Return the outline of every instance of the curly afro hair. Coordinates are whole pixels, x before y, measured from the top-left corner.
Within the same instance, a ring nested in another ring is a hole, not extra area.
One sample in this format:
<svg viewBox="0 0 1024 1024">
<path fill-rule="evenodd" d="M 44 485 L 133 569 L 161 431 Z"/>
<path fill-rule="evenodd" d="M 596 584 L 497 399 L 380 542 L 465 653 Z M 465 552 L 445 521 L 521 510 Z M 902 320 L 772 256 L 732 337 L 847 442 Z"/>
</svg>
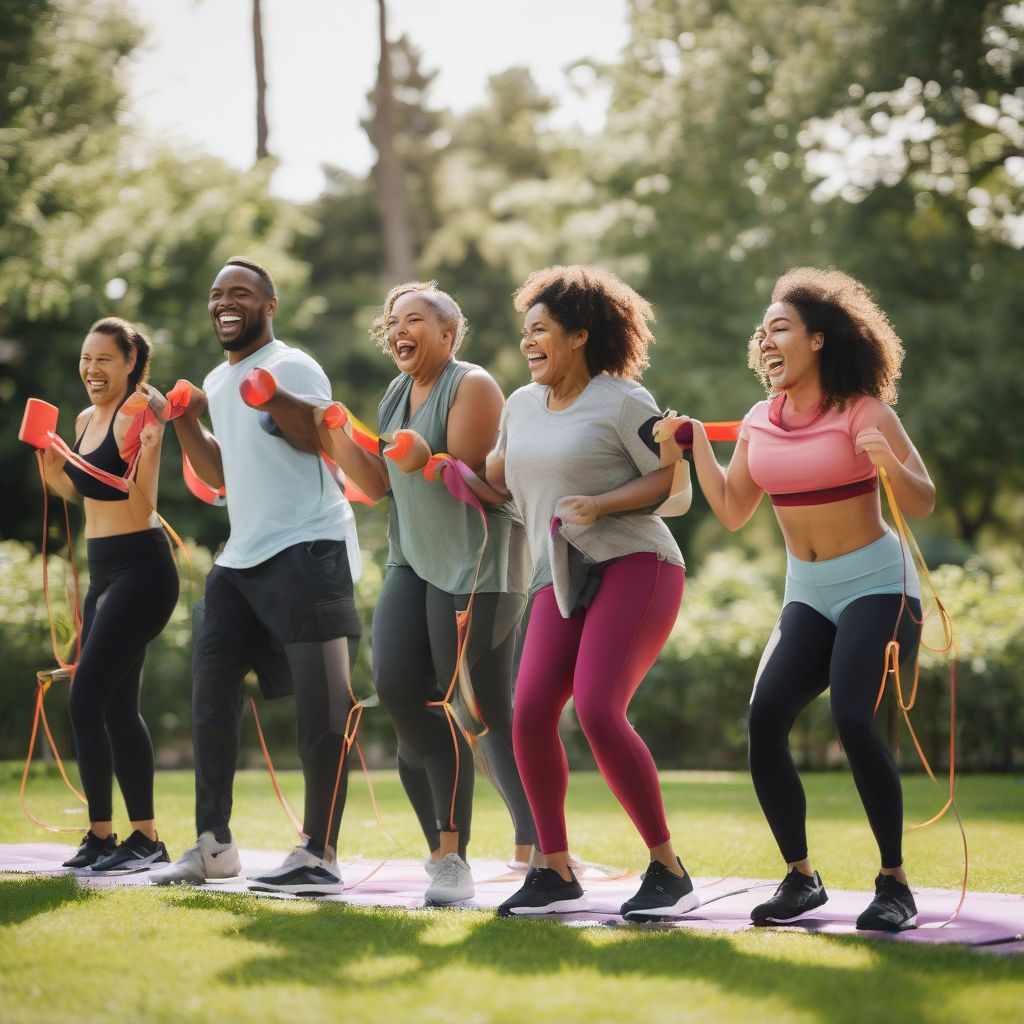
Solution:
<svg viewBox="0 0 1024 1024">
<path fill-rule="evenodd" d="M 588 368 L 592 376 L 603 373 L 637 380 L 649 364 L 648 348 L 654 337 L 648 325 L 656 320 L 649 302 L 613 274 L 592 266 L 572 265 L 551 267 L 531 273 L 514 295 L 515 310 L 523 314 L 538 303 L 544 304 L 552 317 L 567 331 L 588 330 L 585 354 Z"/>
<path fill-rule="evenodd" d="M 789 270 L 776 281 L 771 296 L 771 303 L 784 302 L 796 308 L 808 332 L 825 335 L 820 357 L 822 388 L 821 409 L 842 408 L 848 399 L 867 394 L 891 405 L 896 403 L 898 381 L 905 352 L 901 341 L 865 286 L 851 276 L 834 269 L 823 270 L 809 267 L 798 267 Z M 748 346 L 748 365 L 757 372 L 769 393 L 773 390 L 761 360 L 759 332 L 755 332 Z"/>
<path fill-rule="evenodd" d="M 370 335 L 385 354 L 391 355 L 388 340 L 388 320 L 397 301 L 405 295 L 414 293 L 420 295 L 432 309 L 443 327 L 451 330 L 453 335 L 452 357 L 459 351 L 468 329 L 468 323 L 459 306 L 451 296 L 438 288 L 436 281 L 431 280 L 427 282 L 408 282 L 392 287 L 385 300 L 382 311 L 373 321 L 369 331 Z"/>
</svg>

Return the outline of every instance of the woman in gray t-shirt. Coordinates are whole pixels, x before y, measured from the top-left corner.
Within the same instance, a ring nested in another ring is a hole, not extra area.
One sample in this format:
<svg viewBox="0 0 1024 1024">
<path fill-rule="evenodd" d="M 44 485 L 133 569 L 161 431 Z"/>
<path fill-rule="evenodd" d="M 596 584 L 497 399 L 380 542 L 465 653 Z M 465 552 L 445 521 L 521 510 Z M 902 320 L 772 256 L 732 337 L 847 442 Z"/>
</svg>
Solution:
<svg viewBox="0 0 1024 1024">
<path fill-rule="evenodd" d="M 532 604 L 515 693 L 513 735 L 516 759 L 532 810 L 547 867 L 531 871 L 522 889 L 498 908 L 503 916 L 585 909 L 584 894 L 569 865 L 564 806 L 569 773 L 558 731 L 559 714 L 570 697 L 602 774 L 641 834 L 652 858 L 639 891 L 620 910 L 629 921 L 679 916 L 698 905 L 691 881 L 673 849 L 665 817 L 656 766 L 646 745 L 626 719 L 629 702 L 669 636 L 681 602 L 685 575 L 680 551 L 663 521 L 651 511 L 670 490 L 670 469 L 659 471 L 659 451 L 651 432 L 661 415 L 652 397 L 636 380 L 646 363 L 653 313 L 647 301 L 613 275 L 592 267 L 554 267 L 531 274 L 515 296 L 516 309 L 525 314 L 522 348 L 533 381 L 508 399 L 496 449 L 488 461 L 488 482 L 510 493 L 524 520 L 535 565 L 530 591 Z"/>
</svg>

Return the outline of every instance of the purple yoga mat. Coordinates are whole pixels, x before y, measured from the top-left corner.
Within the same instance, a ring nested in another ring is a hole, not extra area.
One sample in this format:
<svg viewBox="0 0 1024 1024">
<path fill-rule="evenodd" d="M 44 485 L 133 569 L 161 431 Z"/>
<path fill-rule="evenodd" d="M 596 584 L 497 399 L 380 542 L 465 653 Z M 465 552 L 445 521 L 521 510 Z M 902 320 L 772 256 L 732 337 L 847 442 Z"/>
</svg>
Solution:
<svg viewBox="0 0 1024 1024">
<path fill-rule="evenodd" d="M 1024 953 L 1024 895 L 970 892 L 958 917 L 949 920 L 959 897 L 958 890 L 915 889 L 915 898 L 919 909 L 918 928 L 895 935 L 855 931 L 856 916 L 869 904 L 872 893 L 831 889 L 827 886 L 830 901 L 809 917 L 786 928 L 808 933 L 855 934 L 888 941 L 931 944 L 956 943 L 1001 953 Z M 750 909 L 770 895 L 778 881 L 732 878 L 721 880 L 693 879 L 703 905 L 684 917 L 662 925 L 625 925 L 617 911 L 622 902 L 636 891 L 640 880 L 637 873 L 611 875 L 606 868 L 587 864 L 578 874 L 590 901 L 590 912 L 551 917 L 573 927 L 682 928 L 694 930 L 735 932 L 750 928 Z M 339 862 L 347 888 L 344 895 L 319 898 L 326 902 L 341 902 L 353 905 L 420 909 L 429 880 L 418 861 L 356 858 Z M 39 874 L 68 873 L 60 864 L 74 851 L 72 846 L 51 843 L 0 845 L 0 871 Z M 472 859 L 471 864 L 476 885 L 476 897 L 462 905 L 470 909 L 493 909 L 521 886 L 523 876 L 499 861 Z M 281 863 L 285 853 L 241 850 L 244 873 L 255 874 Z M 149 884 L 146 872 L 107 879 L 77 875 L 81 884 L 99 888 Z M 199 887 L 204 893 L 247 892 L 244 877 Z M 260 893 L 272 899 L 298 898 Z"/>
</svg>

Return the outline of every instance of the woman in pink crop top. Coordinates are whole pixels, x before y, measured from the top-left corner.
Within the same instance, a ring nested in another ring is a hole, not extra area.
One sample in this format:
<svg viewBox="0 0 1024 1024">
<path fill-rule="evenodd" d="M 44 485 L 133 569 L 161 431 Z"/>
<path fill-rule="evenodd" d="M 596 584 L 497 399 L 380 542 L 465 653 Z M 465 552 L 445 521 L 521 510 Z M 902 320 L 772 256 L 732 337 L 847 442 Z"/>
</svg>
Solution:
<svg viewBox="0 0 1024 1024">
<path fill-rule="evenodd" d="M 860 283 L 839 271 L 797 267 L 777 279 L 768 308 L 749 345 L 749 363 L 765 384 L 770 397 L 749 410 L 728 470 L 718 465 L 701 423 L 693 421 L 693 458 L 700 485 L 717 517 L 732 531 L 748 522 L 765 492 L 769 494 L 787 546 L 788 570 L 783 608 L 760 665 L 751 700 L 748 726 L 750 769 L 757 794 L 789 871 L 772 898 L 752 911 L 754 924 L 786 923 L 815 911 L 828 897 L 807 852 L 804 793 L 787 744 L 797 714 L 828 687 L 835 723 L 880 852 L 875 899 L 858 919 L 857 928 L 896 931 L 916 925 L 916 909 L 902 862 L 902 791 L 896 763 L 873 727 L 874 705 L 888 641 L 896 634 L 904 660 L 913 661 L 919 642 L 920 590 L 911 560 L 881 516 L 877 472 L 883 466 L 905 514 L 925 518 L 934 509 L 935 491 L 923 462 L 891 408 L 905 350 L 886 317 Z M 674 440 L 663 444 L 663 462 L 680 456 Z M 665 421 L 671 428 L 686 417 Z"/>
</svg>

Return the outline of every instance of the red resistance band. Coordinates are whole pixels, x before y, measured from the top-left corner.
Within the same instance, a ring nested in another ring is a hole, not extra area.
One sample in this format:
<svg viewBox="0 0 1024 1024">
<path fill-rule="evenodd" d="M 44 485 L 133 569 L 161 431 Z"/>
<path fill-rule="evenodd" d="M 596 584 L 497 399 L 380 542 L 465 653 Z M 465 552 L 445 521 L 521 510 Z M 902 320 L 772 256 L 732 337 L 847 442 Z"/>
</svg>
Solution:
<svg viewBox="0 0 1024 1024">
<path fill-rule="evenodd" d="M 157 424 L 157 419 L 150 409 L 144 395 L 132 394 L 121 406 L 120 412 L 131 418 L 125 439 L 118 454 L 128 464 L 124 476 L 117 476 L 97 468 L 73 451 L 56 432 L 58 409 L 54 406 L 35 398 L 28 398 L 18 438 L 38 449 L 53 448 L 67 461 L 97 480 L 123 493 L 129 492 L 128 482 L 134 475 L 141 452 L 141 433 L 146 426 Z"/>
</svg>

